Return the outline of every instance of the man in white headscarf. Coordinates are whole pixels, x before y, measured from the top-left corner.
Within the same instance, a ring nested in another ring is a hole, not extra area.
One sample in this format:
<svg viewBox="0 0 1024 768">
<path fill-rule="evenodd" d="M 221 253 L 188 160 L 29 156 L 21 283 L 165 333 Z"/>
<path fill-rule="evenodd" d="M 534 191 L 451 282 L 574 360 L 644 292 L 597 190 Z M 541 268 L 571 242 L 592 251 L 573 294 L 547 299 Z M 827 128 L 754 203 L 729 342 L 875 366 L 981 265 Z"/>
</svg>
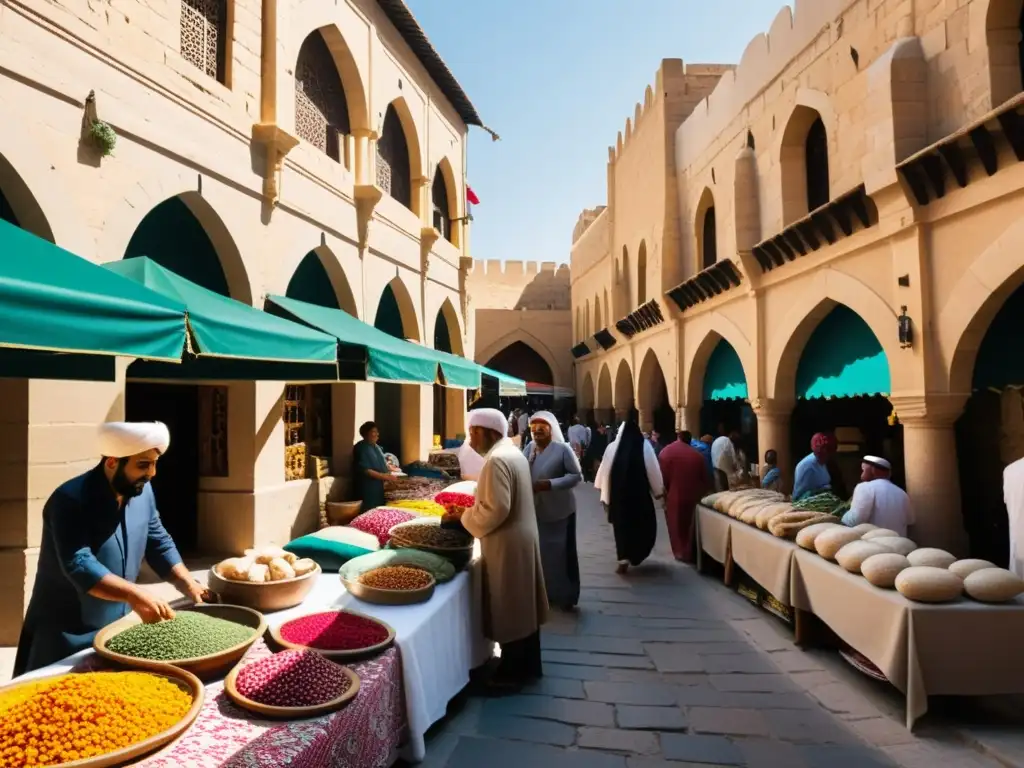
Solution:
<svg viewBox="0 0 1024 768">
<path fill-rule="evenodd" d="M 504 690 L 517 688 L 542 675 L 539 627 L 546 621 L 548 606 L 541 560 L 537 520 L 534 507 L 534 488 L 528 461 L 507 435 L 508 422 L 500 410 L 483 408 L 469 413 L 469 434 L 472 448 L 486 458 L 478 479 L 475 504 L 461 514 L 462 526 L 481 542 L 484 602 L 484 630 L 487 638 L 501 645 L 501 662 L 490 684 Z"/>
<path fill-rule="evenodd" d="M 174 584 L 182 594 L 199 603 L 209 596 L 207 590 L 192 578 L 161 521 L 149 481 L 155 476 L 157 462 L 170 445 L 169 429 L 160 422 L 137 423 L 115 422 L 99 426 L 98 451 L 103 458 L 96 467 L 56 488 L 44 506 L 42 538 L 35 583 L 20 638 L 14 672 L 15 676 L 46 666 L 89 647 L 97 631 L 133 610 L 148 624 L 175 616 L 167 601 L 159 599 L 136 584 L 143 559 L 163 578 Z"/>
<path fill-rule="evenodd" d="M 849 511 L 844 514 L 841 521 L 843 525 L 854 527 L 867 523 L 896 532 L 901 536 L 907 537 L 909 527 L 916 522 L 908 493 L 891 482 L 891 463 L 882 457 L 867 455 L 862 458 L 861 482 L 855 486 Z"/>
</svg>

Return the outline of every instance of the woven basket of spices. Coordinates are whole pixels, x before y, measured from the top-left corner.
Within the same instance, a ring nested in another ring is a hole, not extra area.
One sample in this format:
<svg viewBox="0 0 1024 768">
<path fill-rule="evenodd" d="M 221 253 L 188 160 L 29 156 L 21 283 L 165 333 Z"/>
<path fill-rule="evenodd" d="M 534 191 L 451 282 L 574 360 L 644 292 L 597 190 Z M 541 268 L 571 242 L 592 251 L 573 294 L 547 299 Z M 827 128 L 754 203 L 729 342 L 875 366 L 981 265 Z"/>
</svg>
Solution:
<svg viewBox="0 0 1024 768">
<path fill-rule="evenodd" d="M 464 568 L 472 559 L 475 542 L 474 538 L 462 529 L 455 529 L 442 526 L 441 518 L 420 518 L 415 520 L 397 524 L 389 530 L 390 544 L 393 548 L 410 548 L 433 553 L 446 558 L 458 569 Z"/>
<path fill-rule="evenodd" d="M 374 655 L 388 648 L 394 641 L 395 631 L 387 624 L 375 618 L 348 610 L 330 610 L 296 617 L 276 626 L 270 626 L 270 634 L 275 644 L 281 648 L 295 650 L 313 650 L 332 660 L 362 658 Z"/>
<path fill-rule="evenodd" d="M 4 757 L 3 766 L 44 765 L 65 768 L 110 768 L 149 755 L 178 738 L 190 728 L 202 710 L 205 692 L 202 682 L 188 671 L 168 667 L 161 672 L 141 671 L 111 671 L 73 672 L 26 680 L 17 680 L 0 688 L 0 706 L 7 724 L 23 722 L 37 730 L 32 737 L 34 754 L 29 756 L 22 751 L 28 744 L 26 731 L 16 727 L 5 727 L 0 734 L 0 752 Z"/>
<path fill-rule="evenodd" d="M 356 598 L 368 603 L 384 605 L 408 605 L 426 602 L 433 596 L 436 584 L 434 577 L 424 569 L 405 565 L 381 566 L 366 572 L 353 579 L 341 579 L 347 591 Z"/>
</svg>

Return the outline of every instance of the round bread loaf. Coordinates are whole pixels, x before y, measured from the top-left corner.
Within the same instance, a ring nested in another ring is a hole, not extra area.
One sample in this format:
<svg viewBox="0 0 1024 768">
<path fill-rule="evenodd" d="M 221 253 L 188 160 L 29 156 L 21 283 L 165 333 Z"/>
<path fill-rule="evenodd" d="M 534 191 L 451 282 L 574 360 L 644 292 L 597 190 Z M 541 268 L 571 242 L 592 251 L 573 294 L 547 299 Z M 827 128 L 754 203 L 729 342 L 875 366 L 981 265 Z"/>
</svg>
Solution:
<svg viewBox="0 0 1024 768">
<path fill-rule="evenodd" d="M 837 552 L 835 558 L 837 563 L 846 570 L 852 573 L 861 573 L 862 564 L 868 558 L 874 555 L 886 553 L 885 549 L 880 546 L 869 541 L 857 540 L 846 544 Z"/>
<path fill-rule="evenodd" d="M 843 528 L 845 531 L 845 527 L 840 524 L 832 522 L 824 522 L 811 525 L 801 530 L 797 533 L 796 540 L 797 545 L 805 549 L 815 551 L 815 540 L 817 536 L 830 529 Z"/>
<path fill-rule="evenodd" d="M 876 528 L 864 534 L 862 538 L 869 540 L 882 537 L 899 537 L 899 533 L 890 529 L 880 528 Z"/>
<path fill-rule="evenodd" d="M 905 556 L 916 550 L 918 546 L 912 541 L 903 537 L 893 536 L 887 536 L 883 537 L 874 537 L 869 540 L 882 546 L 890 551 L 899 553 Z"/>
<path fill-rule="evenodd" d="M 857 531 L 861 533 L 863 539 L 863 535 L 871 531 L 880 529 L 879 527 L 873 524 L 867 523 L 863 523 L 852 527 L 852 530 Z"/>
<path fill-rule="evenodd" d="M 895 587 L 906 598 L 917 602 L 934 603 L 950 602 L 958 598 L 963 593 L 964 580 L 947 569 L 928 566 L 912 566 L 899 573 L 895 580 Z"/>
<path fill-rule="evenodd" d="M 1013 573 L 1005 569 L 999 568 L 989 568 L 975 571 L 964 579 L 964 588 L 968 595 L 976 601 L 988 603 L 1000 603 L 1012 600 L 1024 592 L 1024 581 Z"/>
<path fill-rule="evenodd" d="M 870 556 L 861 563 L 861 573 L 869 583 L 877 587 L 888 589 L 894 588 L 896 577 L 904 570 L 910 567 L 906 556 L 888 551 L 881 554 L 875 554 Z"/>
<path fill-rule="evenodd" d="M 913 566 L 928 566 L 948 569 L 956 560 L 955 556 L 941 549 L 924 547 L 914 550 L 906 555 L 912 567 Z"/>
<path fill-rule="evenodd" d="M 965 559 L 963 560 L 958 560 L 950 565 L 948 569 L 965 579 L 971 574 L 978 570 L 999 568 L 995 564 L 989 561 L 981 559 Z"/>
<path fill-rule="evenodd" d="M 845 545 L 861 538 L 860 533 L 844 526 L 840 526 L 835 529 L 825 531 L 815 537 L 814 546 L 818 554 L 827 559 L 834 560 L 839 550 Z"/>
</svg>

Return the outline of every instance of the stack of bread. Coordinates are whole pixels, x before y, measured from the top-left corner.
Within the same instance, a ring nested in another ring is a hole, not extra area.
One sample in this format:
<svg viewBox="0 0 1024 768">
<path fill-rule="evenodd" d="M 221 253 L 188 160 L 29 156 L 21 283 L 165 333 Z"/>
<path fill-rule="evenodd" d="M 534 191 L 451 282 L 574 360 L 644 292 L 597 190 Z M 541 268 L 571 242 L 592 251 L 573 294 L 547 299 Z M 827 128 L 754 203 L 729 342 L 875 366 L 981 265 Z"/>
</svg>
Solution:
<svg viewBox="0 0 1024 768">
<path fill-rule="evenodd" d="M 243 557 L 229 558 L 215 566 L 218 575 L 227 580 L 259 583 L 285 580 L 308 574 L 316 569 L 316 562 L 309 558 L 299 559 L 293 554 L 273 545 L 264 548 L 246 550 Z"/>
</svg>

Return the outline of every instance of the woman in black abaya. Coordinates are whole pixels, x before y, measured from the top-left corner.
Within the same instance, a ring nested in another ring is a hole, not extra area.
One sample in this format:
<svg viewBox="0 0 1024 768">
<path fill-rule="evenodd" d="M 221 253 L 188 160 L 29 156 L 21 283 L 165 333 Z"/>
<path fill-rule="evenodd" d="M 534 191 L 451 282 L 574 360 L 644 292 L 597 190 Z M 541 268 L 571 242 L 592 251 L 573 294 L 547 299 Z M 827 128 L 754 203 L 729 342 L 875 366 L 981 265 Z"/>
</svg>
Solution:
<svg viewBox="0 0 1024 768">
<path fill-rule="evenodd" d="M 602 500 L 607 506 L 609 521 L 613 527 L 618 564 L 617 573 L 625 573 L 630 565 L 637 566 L 650 555 L 656 540 L 657 526 L 653 499 L 663 496 L 664 486 L 659 464 L 653 448 L 643 435 L 635 419 L 630 417 L 621 427 L 617 438 L 607 451 L 601 469 L 605 475 L 600 481 Z"/>
</svg>

